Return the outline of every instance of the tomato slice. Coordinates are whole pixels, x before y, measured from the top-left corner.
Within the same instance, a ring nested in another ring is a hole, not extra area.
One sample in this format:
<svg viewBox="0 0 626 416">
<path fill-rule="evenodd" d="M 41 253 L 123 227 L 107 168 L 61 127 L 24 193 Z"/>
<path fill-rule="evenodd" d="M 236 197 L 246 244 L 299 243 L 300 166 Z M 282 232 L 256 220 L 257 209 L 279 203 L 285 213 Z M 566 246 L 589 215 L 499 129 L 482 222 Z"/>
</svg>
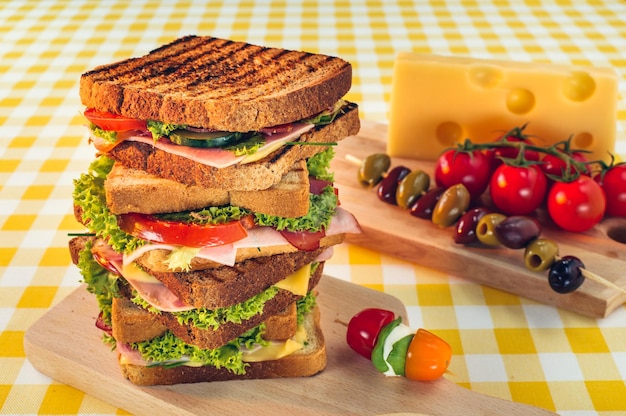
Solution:
<svg viewBox="0 0 626 416">
<path fill-rule="evenodd" d="M 147 122 L 142 120 L 127 117 L 108 112 L 101 111 L 91 108 L 85 110 L 84 115 L 89 121 L 98 127 L 105 130 L 112 131 L 147 130 Z"/>
<path fill-rule="evenodd" d="M 244 238 L 249 234 L 240 219 L 223 224 L 213 225 L 205 225 L 158 219 L 151 215 L 134 213 L 118 215 L 118 226 L 124 231 L 132 235 L 155 243 L 172 244 L 199 248 L 229 244 Z"/>
<path fill-rule="evenodd" d="M 446 371 L 450 362 L 452 353 L 450 345 L 445 341 L 436 335 L 424 329 L 419 328 L 409 346 L 406 359 L 405 370 L 405 375 L 408 379 L 426 381 L 434 380 L 440 378 Z"/>
<path fill-rule="evenodd" d="M 325 231 L 321 230 L 317 232 L 294 232 L 283 230 L 279 232 L 292 245 L 300 250 L 307 251 L 314 251 L 320 247 L 320 241 L 325 235 Z"/>
</svg>

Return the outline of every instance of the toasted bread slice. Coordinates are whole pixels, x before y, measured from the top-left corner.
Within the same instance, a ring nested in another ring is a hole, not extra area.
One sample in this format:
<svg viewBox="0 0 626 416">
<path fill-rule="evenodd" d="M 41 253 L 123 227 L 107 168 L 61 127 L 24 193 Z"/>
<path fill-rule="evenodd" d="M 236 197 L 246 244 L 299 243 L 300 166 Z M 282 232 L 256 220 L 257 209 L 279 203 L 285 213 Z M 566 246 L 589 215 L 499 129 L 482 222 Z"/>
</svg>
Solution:
<svg viewBox="0 0 626 416">
<path fill-rule="evenodd" d="M 298 251 L 293 253 L 277 254 L 272 256 L 253 258 L 237 263 L 233 267 L 225 266 L 210 269 L 185 272 L 165 272 L 155 271 L 146 266 L 141 258 L 136 261 L 140 266 L 161 282 L 184 303 L 198 308 L 203 307 L 212 309 L 229 306 L 243 302 L 290 275 L 299 269 L 312 262 L 325 250 L 321 248 L 313 251 Z"/>
<path fill-rule="evenodd" d="M 153 175 L 193 186 L 244 191 L 252 191 L 266 189 L 281 181 L 282 177 L 291 169 L 296 162 L 307 159 L 324 150 L 326 146 L 314 145 L 306 145 L 307 142 L 314 143 L 335 143 L 347 137 L 358 133 L 360 126 L 357 104 L 349 103 L 344 112 L 339 114 L 331 124 L 317 127 L 303 134 L 298 141 L 305 144 L 284 146 L 256 162 L 234 165 L 223 168 L 217 168 L 195 162 L 190 159 L 163 151 L 149 144 L 131 141 L 124 141 L 109 151 L 107 155 L 116 161 L 129 168 L 141 170 Z"/>
<path fill-rule="evenodd" d="M 170 368 L 159 366 L 145 366 L 127 363 L 120 355 L 118 360 L 123 374 L 128 380 L 137 385 L 164 385 L 246 379 L 262 379 L 288 377 L 304 377 L 314 375 L 325 369 L 327 362 L 326 343 L 321 329 L 319 309 L 317 307 L 307 315 L 303 323 L 307 334 L 307 338 L 303 348 L 285 357 L 275 360 L 250 362 L 244 375 L 238 375 L 230 372 L 224 368 L 219 369 L 212 366 L 193 367 L 183 366 Z"/>
<path fill-rule="evenodd" d="M 294 336 L 296 332 L 298 323 L 297 322 L 297 309 L 296 302 L 293 302 L 279 313 L 272 315 L 264 321 L 266 326 L 263 338 L 267 340 L 285 340 Z"/>
<path fill-rule="evenodd" d="M 267 189 L 259 191 L 233 191 L 217 188 L 208 188 L 183 184 L 179 182 L 149 174 L 143 170 L 131 169 L 116 163 L 106 179 L 104 185 L 108 209 L 116 215 L 133 212 L 149 214 L 189 211 L 212 206 L 233 205 L 248 209 L 254 212 L 290 218 L 304 216 L 309 210 L 309 179 L 305 161 L 301 160 L 295 163 L 279 182 Z"/>
<path fill-rule="evenodd" d="M 210 37 L 186 36 L 161 47 L 144 56 L 98 67 L 82 75 L 80 82 L 80 98 L 85 106 L 134 118 L 237 132 L 257 131 L 263 128 L 298 121 L 327 109 L 347 93 L 351 86 L 352 66 L 342 59 L 325 55 L 258 46 L 245 43 Z"/>
<path fill-rule="evenodd" d="M 152 313 L 132 303 L 124 297 L 113 299 L 112 310 L 112 325 L 114 338 L 121 342 L 135 342 L 153 338 L 168 330 L 188 344 L 194 345 L 204 349 L 214 349 L 222 346 L 263 322 L 268 323 L 269 331 L 264 335 L 264 339 L 288 339 L 295 333 L 296 327 L 295 302 L 301 297 L 281 288 L 276 296 L 266 302 L 261 313 L 239 323 L 231 322 L 222 323 L 218 328 L 202 329 L 189 325 L 180 323 L 175 314 L 166 312 Z M 309 290 L 313 290 L 320 280 L 322 275 L 323 266 L 321 263 L 309 281 Z M 291 311 L 293 315 L 285 314 L 286 309 Z M 295 309 L 289 309 L 291 304 Z"/>
<path fill-rule="evenodd" d="M 297 328 L 297 317 L 295 301 L 277 313 L 271 314 L 278 307 L 276 302 L 268 306 L 270 310 L 265 310 L 260 319 L 255 319 L 234 330 L 235 324 L 224 325 L 217 330 L 202 330 L 191 327 L 184 327 L 178 323 L 173 315 L 166 313 L 158 314 L 152 313 L 135 304 L 125 297 L 117 297 L 112 299 L 112 335 L 118 342 L 129 343 L 139 342 L 157 337 L 173 327 L 173 333 L 187 343 L 204 348 L 218 348 L 250 329 L 256 326 L 261 322 L 265 323 L 266 327 L 263 338 L 267 340 L 284 340 L 293 337 Z"/>
</svg>

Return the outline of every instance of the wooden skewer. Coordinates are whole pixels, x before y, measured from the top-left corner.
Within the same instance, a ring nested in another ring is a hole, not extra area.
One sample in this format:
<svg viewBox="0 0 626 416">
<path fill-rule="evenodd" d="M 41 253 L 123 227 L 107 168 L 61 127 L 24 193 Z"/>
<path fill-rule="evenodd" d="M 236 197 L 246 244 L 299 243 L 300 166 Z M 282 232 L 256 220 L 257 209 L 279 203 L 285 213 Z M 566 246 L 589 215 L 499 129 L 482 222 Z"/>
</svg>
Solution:
<svg viewBox="0 0 626 416">
<path fill-rule="evenodd" d="M 350 154 L 347 154 L 345 157 L 346 161 L 347 160 L 355 165 L 359 166 L 362 164 L 362 160 Z"/>
<path fill-rule="evenodd" d="M 622 293 L 626 293 L 626 288 L 623 288 L 604 278 L 586 269 L 581 269 L 581 272 L 584 277 L 608 287 L 609 287 Z"/>
<path fill-rule="evenodd" d="M 626 288 L 623 288 L 604 278 L 586 269 L 581 268 L 581 272 L 583 276 L 587 279 L 594 281 L 622 293 L 626 293 Z M 362 160 L 355 156 L 348 153 L 344 158 L 354 165 L 360 166 L 362 164 Z"/>
</svg>

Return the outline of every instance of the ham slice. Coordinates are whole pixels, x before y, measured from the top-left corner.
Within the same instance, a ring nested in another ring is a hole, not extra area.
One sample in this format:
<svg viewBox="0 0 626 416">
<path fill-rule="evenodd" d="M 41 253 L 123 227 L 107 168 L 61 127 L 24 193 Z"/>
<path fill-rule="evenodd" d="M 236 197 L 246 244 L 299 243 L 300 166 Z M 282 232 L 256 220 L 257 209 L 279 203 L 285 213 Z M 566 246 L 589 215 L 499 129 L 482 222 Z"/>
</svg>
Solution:
<svg viewBox="0 0 626 416">
<path fill-rule="evenodd" d="M 195 308 L 182 302 L 179 298 L 157 279 L 142 270 L 133 263 L 124 265 L 122 272 L 123 276 L 128 282 L 148 304 L 159 310 L 167 312 L 176 312 L 190 310 Z"/>
<path fill-rule="evenodd" d="M 348 211 L 340 207 L 337 207 L 334 215 L 331 220 L 330 224 L 326 230 L 326 235 L 349 234 L 359 234 L 363 232 L 360 225 L 354 216 Z"/>
<path fill-rule="evenodd" d="M 224 168 L 235 164 L 244 159 L 246 156 L 235 156 L 233 152 L 219 148 L 201 148 L 178 145 L 163 137 L 155 143 L 152 136 L 134 135 L 126 139 L 132 141 L 139 142 L 152 145 L 162 151 L 186 158 L 202 164 L 218 168 Z"/>
<path fill-rule="evenodd" d="M 154 146 L 160 150 L 186 158 L 198 163 L 217 168 L 224 168 L 238 163 L 244 160 L 246 156 L 237 156 L 231 151 L 218 148 L 201 148 L 177 145 L 164 137 L 155 142 L 150 134 L 138 134 L 135 130 L 134 134 L 130 134 L 118 133 L 118 144 L 125 140 L 133 141 L 148 144 Z M 257 152 L 262 152 L 267 148 L 296 139 L 306 132 L 314 128 L 314 125 L 309 123 L 292 123 L 289 129 L 282 129 L 276 132 L 261 132 L 265 139 L 265 143 Z M 96 144 L 104 141 L 91 133 L 91 141 Z"/>
</svg>

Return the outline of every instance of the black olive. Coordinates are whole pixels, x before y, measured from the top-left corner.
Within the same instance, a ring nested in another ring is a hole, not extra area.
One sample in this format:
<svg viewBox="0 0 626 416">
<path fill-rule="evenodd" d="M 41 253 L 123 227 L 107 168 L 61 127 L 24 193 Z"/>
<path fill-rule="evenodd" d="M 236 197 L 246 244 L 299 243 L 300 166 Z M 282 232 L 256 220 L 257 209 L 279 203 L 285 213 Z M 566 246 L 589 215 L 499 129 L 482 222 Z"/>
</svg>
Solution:
<svg viewBox="0 0 626 416">
<path fill-rule="evenodd" d="M 495 228 L 495 235 L 499 242 L 506 247 L 512 249 L 520 249 L 525 247 L 532 241 L 539 237 L 541 233 L 541 227 L 538 221 L 533 218 L 522 216 L 511 216 L 498 223 Z"/>
<path fill-rule="evenodd" d="M 457 223 L 456 231 L 454 235 L 454 241 L 458 244 L 470 244 L 478 242 L 478 238 L 476 232 L 476 228 L 478 223 L 481 218 L 490 212 L 486 207 L 477 207 L 468 211 L 461 217 Z"/>
<path fill-rule="evenodd" d="M 581 260 L 573 256 L 565 256 L 554 262 L 549 270 L 548 279 L 550 286 L 555 292 L 563 294 L 569 293 L 574 291 L 581 286 L 585 279 L 582 271 L 585 267 Z"/>
<path fill-rule="evenodd" d="M 416 201 L 410 206 L 410 215 L 420 218 L 430 220 L 432 216 L 433 210 L 439 199 L 446 189 L 444 186 L 440 188 L 435 188 L 429 191 Z"/>
<path fill-rule="evenodd" d="M 398 186 L 401 180 L 411 172 L 409 168 L 402 166 L 397 166 L 388 172 L 388 173 L 379 184 L 377 193 L 380 200 L 393 205 L 397 205 L 396 194 Z"/>
</svg>

